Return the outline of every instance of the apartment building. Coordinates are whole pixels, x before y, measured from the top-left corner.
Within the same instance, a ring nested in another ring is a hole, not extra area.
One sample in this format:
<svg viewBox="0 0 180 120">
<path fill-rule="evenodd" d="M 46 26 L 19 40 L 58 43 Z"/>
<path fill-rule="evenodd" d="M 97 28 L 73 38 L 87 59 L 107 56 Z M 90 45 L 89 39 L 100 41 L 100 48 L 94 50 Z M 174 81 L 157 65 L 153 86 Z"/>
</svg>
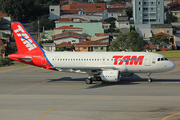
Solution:
<svg viewBox="0 0 180 120">
<path fill-rule="evenodd" d="M 133 8 L 134 14 L 133 12 L 134 18 L 134 24 L 164 24 L 164 0 L 134 0 L 133 3 Z"/>
</svg>

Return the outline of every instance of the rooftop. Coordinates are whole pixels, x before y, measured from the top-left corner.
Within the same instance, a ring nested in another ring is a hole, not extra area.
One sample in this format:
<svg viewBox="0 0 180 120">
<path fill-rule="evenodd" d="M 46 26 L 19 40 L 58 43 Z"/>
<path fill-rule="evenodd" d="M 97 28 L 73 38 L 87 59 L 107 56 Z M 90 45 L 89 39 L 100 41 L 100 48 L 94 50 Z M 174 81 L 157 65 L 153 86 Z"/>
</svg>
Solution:
<svg viewBox="0 0 180 120">
<path fill-rule="evenodd" d="M 65 32 L 53 35 L 50 36 L 52 36 L 52 40 L 62 39 L 63 38 L 72 37 L 82 39 L 87 39 L 87 35 L 81 34 L 79 34 L 75 32 L 69 31 L 67 31 Z"/>
<path fill-rule="evenodd" d="M 3 45 L 3 41 L 1 39 L 0 41 L 0 45 Z"/>
<path fill-rule="evenodd" d="M 77 20 L 82 21 L 87 21 L 87 20 L 80 18 L 62 18 L 55 21 L 79 21 Z"/>
<path fill-rule="evenodd" d="M 165 47 L 163 47 L 159 50 L 164 51 L 168 51 L 169 49 Z"/>
<path fill-rule="evenodd" d="M 90 13 L 103 12 L 104 10 L 105 9 L 106 9 L 105 3 L 81 3 L 73 2 L 72 4 L 68 4 L 68 5 L 61 6 L 61 10 L 64 10 L 62 11 L 67 10 L 65 11 L 69 10 L 73 11 L 71 10 L 77 10 L 81 11 L 81 10 L 85 13 Z"/>
<path fill-rule="evenodd" d="M 107 46 L 107 44 L 97 41 L 85 41 L 75 44 L 75 46 L 80 45 L 96 45 L 99 46 L 97 45 L 103 46 Z"/>
<path fill-rule="evenodd" d="M 62 43 L 57 45 L 57 47 L 72 47 L 72 44 L 66 42 L 62 42 Z"/>
<path fill-rule="evenodd" d="M 83 28 L 74 27 L 66 26 L 60 26 L 62 27 L 55 28 L 55 30 L 62 29 L 74 29 L 72 30 L 77 29 L 82 30 Z"/>
<path fill-rule="evenodd" d="M 100 41 L 104 40 L 109 39 L 109 35 L 108 37 L 102 38 L 98 40 L 95 41 Z"/>
<path fill-rule="evenodd" d="M 122 6 L 120 7 L 125 6 L 127 6 L 123 4 L 115 3 L 117 4 L 113 4 L 110 6 Z"/>
<path fill-rule="evenodd" d="M 150 48 L 148 49 L 156 49 L 156 47 L 152 45 L 145 45 L 144 48 L 146 49 Z"/>
<path fill-rule="evenodd" d="M 0 11 L 0 16 L 7 16 L 7 14 L 3 13 L 5 12 Z"/>
<path fill-rule="evenodd" d="M 130 28 L 122 28 L 119 30 L 126 30 L 130 31 Z"/>
<path fill-rule="evenodd" d="M 110 36 L 106 33 L 95 33 L 95 35 L 99 37 L 102 36 Z"/>
<path fill-rule="evenodd" d="M 153 36 L 162 35 L 170 38 L 171 36 L 162 32 L 156 34 Z"/>
<path fill-rule="evenodd" d="M 123 12 L 127 9 L 125 8 L 107 8 L 107 12 L 115 12 L 120 13 L 118 12 Z"/>
<path fill-rule="evenodd" d="M 176 1 L 172 2 L 166 5 L 173 6 L 171 5 L 176 5 L 177 3 L 180 4 L 180 1 Z"/>
<path fill-rule="evenodd" d="M 102 22 L 102 24 L 111 24 L 109 23 L 101 20 L 98 22 Z"/>
</svg>

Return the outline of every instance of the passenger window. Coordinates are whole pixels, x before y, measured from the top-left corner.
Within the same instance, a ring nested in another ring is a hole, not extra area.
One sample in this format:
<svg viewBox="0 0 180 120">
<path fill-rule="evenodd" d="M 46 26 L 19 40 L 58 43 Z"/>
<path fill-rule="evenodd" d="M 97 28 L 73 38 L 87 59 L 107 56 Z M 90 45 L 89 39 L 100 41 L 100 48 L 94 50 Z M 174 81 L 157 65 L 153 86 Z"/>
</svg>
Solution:
<svg viewBox="0 0 180 120">
<path fill-rule="evenodd" d="M 160 58 L 158 58 L 158 61 L 160 61 Z"/>
</svg>

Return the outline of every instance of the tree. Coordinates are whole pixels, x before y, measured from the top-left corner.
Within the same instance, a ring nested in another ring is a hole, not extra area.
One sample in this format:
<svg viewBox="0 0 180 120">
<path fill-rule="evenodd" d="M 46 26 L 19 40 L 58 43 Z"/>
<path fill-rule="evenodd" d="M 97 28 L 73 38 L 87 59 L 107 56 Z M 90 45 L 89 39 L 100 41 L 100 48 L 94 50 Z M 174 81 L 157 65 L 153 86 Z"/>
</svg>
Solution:
<svg viewBox="0 0 180 120">
<path fill-rule="evenodd" d="M 169 44 L 170 46 L 170 42 L 169 40 L 166 36 L 160 35 L 156 35 L 158 36 L 152 37 L 151 36 L 150 40 L 154 45 L 158 45 L 160 47 L 158 48 L 167 47 Z"/>
<path fill-rule="evenodd" d="M 108 29 L 108 33 L 119 33 L 120 31 L 120 29 L 116 28 L 118 29 L 113 28 L 109 28 L 111 29 Z"/>
<path fill-rule="evenodd" d="M 133 15 L 133 11 L 132 7 L 127 7 L 126 9 L 126 13 L 128 17 L 129 20 Z"/>
<path fill-rule="evenodd" d="M 167 21 L 170 25 L 171 23 L 172 22 L 177 22 L 178 20 L 178 18 L 171 13 L 168 13 L 167 17 L 168 15 L 167 19 Z"/>
<path fill-rule="evenodd" d="M 48 17 L 50 16 L 47 15 L 43 15 L 45 16 L 41 16 L 39 20 L 39 29 L 41 33 L 43 30 L 43 25 L 45 30 L 54 29 L 55 25 L 54 22 L 49 20 Z M 33 25 L 35 29 L 38 29 L 38 20 L 34 22 Z"/>
<path fill-rule="evenodd" d="M 111 42 L 110 47 L 109 46 L 110 51 L 141 51 L 145 49 L 143 48 L 145 44 L 145 43 L 142 36 L 139 35 L 136 31 L 132 30 L 133 31 L 123 34 L 121 31 L 119 35 L 120 36 L 118 36 L 116 41 Z"/>
<path fill-rule="evenodd" d="M 45 43 L 53 43 L 53 41 L 51 40 L 48 40 L 44 41 L 40 41 L 39 44 L 42 48 L 42 44 Z"/>
<path fill-rule="evenodd" d="M 116 18 L 112 17 L 110 17 L 106 19 L 103 21 L 110 23 L 111 24 L 111 28 L 116 28 L 115 25 Z"/>
<path fill-rule="evenodd" d="M 133 30 L 135 31 L 135 26 L 131 26 L 130 24 L 130 31 Z"/>
<path fill-rule="evenodd" d="M 48 6 L 52 4 L 59 4 L 59 0 L 35 0 L 35 4 L 46 4 Z"/>
<path fill-rule="evenodd" d="M 120 3 L 125 2 L 127 1 L 125 0 L 110 0 L 113 1 Z"/>
<path fill-rule="evenodd" d="M 57 51 L 68 51 L 64 48 L 66 47 L 60 47 L 55 50 Z"/>
<path fill-rule="evenodd" d="M 34 8 L 34 0 L 0 0 L 0 5 L 1 3 L 0 9 L 7 14 L 12 17 L 13 20 L 24 22 L 22 21 L 29 17 L 33 14 L 32 12 Z"/>
</svg>

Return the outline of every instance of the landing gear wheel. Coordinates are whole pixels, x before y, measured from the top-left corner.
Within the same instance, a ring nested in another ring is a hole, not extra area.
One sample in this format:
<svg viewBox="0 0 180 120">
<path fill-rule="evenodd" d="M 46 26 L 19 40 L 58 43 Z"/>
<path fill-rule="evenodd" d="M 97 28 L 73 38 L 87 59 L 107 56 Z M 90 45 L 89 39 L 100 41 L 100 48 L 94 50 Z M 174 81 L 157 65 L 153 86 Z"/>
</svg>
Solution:
<svg viewBox="0 0 180 120">
<path fill-rule="evenodd" d="M 93 80 L 91 79 L 86 79 L 86 84 L 92 84 Z"/>
<path fill-rule="evenodd" d="M 152 81 L 152 79 L 150 78 L 148 78 L 148 82 L 151 83 Z"/>
<path fill-rule="evenodd" d="M 152 81 L 151 76 L 150 78 L 151 73 L 147 73 L 148 78 L 148 82 L 151 83 Z"/>
</svg>

